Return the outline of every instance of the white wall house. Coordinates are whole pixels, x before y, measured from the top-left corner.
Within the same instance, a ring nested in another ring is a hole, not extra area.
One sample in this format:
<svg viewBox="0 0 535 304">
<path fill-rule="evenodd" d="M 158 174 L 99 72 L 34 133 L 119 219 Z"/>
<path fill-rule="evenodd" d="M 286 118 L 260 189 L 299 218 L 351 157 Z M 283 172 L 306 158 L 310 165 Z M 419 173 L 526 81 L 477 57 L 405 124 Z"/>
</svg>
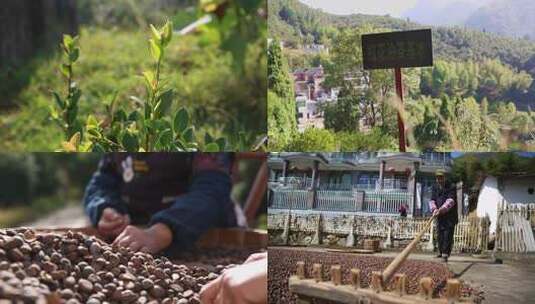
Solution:
<svg viewBox="0 0 535 304">
<path fill-rule="evenodd" d="M 522 204 L 535 203 L 535 176 L 529 175 L 514 175 L 512 176 L 497 178 L 493 176 L 488 176 L 482 185 L 478 199 L 476 214 L 481 217 L 488 215 L 491 222 L 490 230 L 493 234 L 496 229 L 497 212 L 499 203 L 504 202 L 507 204 Z"/>
</svg>

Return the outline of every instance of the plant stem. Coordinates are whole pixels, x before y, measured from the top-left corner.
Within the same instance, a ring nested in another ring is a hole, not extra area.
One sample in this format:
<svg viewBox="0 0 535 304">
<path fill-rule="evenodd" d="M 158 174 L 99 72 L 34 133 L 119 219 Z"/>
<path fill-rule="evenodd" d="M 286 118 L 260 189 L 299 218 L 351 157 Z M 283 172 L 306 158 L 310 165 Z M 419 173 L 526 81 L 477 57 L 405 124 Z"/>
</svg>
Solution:
<svg viewBox="0 0 535 304">
<path fill-rule="evenodd" d="M 162 53 L 160 57 L 157 62 L 156 71 L 156 77 L 155 81 L 156 81 L 155 87 L 150 97 L 151 100 L 150 105 L 151 109 L 150 110 L 150 115 L 149 119 L 153 119 L 155 111 L 157 99 L 157 93 L 159 90 L 161 65 L 163 57 L 163 50 Z M 145 148 L 147 153 L 151 150 L 153 145 L 151 144 L 153 139 L 150 130 L 147 130 L 145 141 Z"/>
</svg>

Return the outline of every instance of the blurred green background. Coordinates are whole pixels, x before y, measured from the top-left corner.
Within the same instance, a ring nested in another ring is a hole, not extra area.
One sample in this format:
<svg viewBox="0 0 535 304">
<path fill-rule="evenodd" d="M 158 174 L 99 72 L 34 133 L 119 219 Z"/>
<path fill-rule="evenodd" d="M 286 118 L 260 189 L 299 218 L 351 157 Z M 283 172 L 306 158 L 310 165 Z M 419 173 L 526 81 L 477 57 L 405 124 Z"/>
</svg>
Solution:
<svg viewBox="0 0 535 304">
<path fill-rule="evenodd" d="M 25 49 L 19 52 L 26 55 L 22 58 L 12 57 L 0 58 L 0 151 L 54 151 L 61 147 L 62 135 L 60 128 L 49 120 L 49 107 L 54 104 L 50 90 L 63 88 L 65 81 L 58 71 L 61 60 L 58 43 L 62 33 L 71 31 L 73 21 L 80 36 L 81 58 L 75 69 L 75 78 L 84 93 L 79 105 L 81 117 L 91 114 L 104 115 L 106 105 L 117 92 L 119 102 L 126 106 L 135 107 L 129 96 L 144 95 L 144 86 L 140 75 L 151 63 L 147 41 L 150 35 L 149 24 L 161 25 L 168 19 L 174 22 L 176 31 L 207 14 L 212 14 L 214 21 L 187 36 L 177 36 L 173 40 L 163 66 L 163 78 L 176 92 L 175 108 L 186 106 L 193 115 L 194 123 L 200 135 L 206 130 L 217 136 L 233 137 L 240 131 L 244 131 L 251 141 L 266 133 L 266 93 L 267 89 L 266 38 L 267 27 L 266 0 L 76 0 L 63 1 L 73 6 L 57 7 L 57 16 L 69 17 L 69 26 L 64 26 L 62 22 L 48 19 L 40 15 L 36 8 L 24 5 L 33 1 L 9 1 L 4 5 L 11 6 L 14 17 L 2 25 L 7 32 L 18 32 L 17 14 L 25 16 L 24 10 L 32 10 L 33 19 L 44 18 L 45 33 L 31 35 Z M 0 38 L 0 46 L 14 46 L 12 40 Z M 210 7 L 218 7 L 217 11 L 210 12 Z M 44 7 L 42 14 L 50 14 Z"/>
<path fill-rule="evenodd" d="M 7 227 L 13 227 L 32 222 L 70 205 L 77 205 L 82 206 L 83 193 L 87 184 L 95 170 L 102 155 L 97 153 L 0 153 L 0 228 Z M 237 175 L 239 179 L 235 181 L 232 196 L 235 201 L 243 205 L 246 199 L 261 164 L 260 160 L 240 160 Z M 265 199 L 262 207 L 259 211 L 259 217 L 255 226 L 259 228 L 265 228 L 267 224 Z"/>
</svg>

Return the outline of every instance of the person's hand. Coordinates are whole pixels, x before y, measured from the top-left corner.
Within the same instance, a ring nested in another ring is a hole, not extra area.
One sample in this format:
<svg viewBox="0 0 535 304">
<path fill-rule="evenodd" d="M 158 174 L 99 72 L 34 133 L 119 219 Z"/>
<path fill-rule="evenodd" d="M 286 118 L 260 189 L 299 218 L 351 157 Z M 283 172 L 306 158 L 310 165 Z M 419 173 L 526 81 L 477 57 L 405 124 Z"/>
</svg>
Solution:
<svg viewBox="0 0 535 304">
<path fill-rule="evenodd" d="M 134 251 L 142 251 L 150 253 L 157 253 L 168 247 L 171 244 L 173 236 L 171 229 L 166 224 L 157 223 L 149 228 L 143 229 L 130 225 L 126 227 L 122 233 L 117 237 L 113 243 L 115 245 L 126 247 Z"/>
<path fill-rule="evenodd" d="M 267 252 L 263 252 L 259 253 L 255 253 L 250 255 L 244 263 L 245 264 L 252 262 L 254 262 L 263 259 L 267 259 Z"/>
<path fill-rule="evenodd" d="M 440 214 L 440 210 L 438 208 L 433 211 L 433 216 L 436 217 Z"/>
<path fill-rule="evenodd" d="M 253 261 L 249 261 L 242 265 L 224 271 L 222 275 L 204 286 L 200 292 L 201 303 L 206 304 L 260 304 L 267 303 L 267 254 L 259 254 L 249 257 Z"/>
<path fill-rule="evenodd" d="M 98 231 L 102 236 L 110 238 L 114 238 L 120 234 L 130 223 L 130 219 L 128 215 L 124 215 L 119 213 L 112 208 L 105 208 L 103 211 L 100 219 L 97 226 Z"/>
</svg>

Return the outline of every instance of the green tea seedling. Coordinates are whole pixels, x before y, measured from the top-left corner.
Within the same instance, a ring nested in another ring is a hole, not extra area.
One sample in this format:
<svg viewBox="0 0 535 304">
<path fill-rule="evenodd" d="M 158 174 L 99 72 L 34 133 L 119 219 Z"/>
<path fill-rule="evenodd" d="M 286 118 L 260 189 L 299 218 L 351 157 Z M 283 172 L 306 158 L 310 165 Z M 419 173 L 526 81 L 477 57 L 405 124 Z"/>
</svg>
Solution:
<svg viewBox="0 0 535 304">
<path fill-rule="evenodd" d="M 77 150 L 81 139 L 82 129 L 82 125 L 77 118 L 78 112 L 78 105 L 82 92 L 74 81 L 74 76 L 73 67 L 79 58 L 80 53 L 80 49 L 78 45 L 78 37 L 73 38 L 71 35 L 64 35 L 61 45 L 63 53 L 64 60 L 60 67 L 60 71 L 66 80 L 66 92 L 62 97 L 62 94 L 56 91 L 52 92 L 54 96 L 56 107 L 51 107 L 50 110 L 52 119 L 63 129 L 66 141 L 63 146 L 67 150 Z"/>
<path fill-rule="evenodd" d="M 151 38 L 149 42 L 149 51 L 155 62 L 154 69 L 143 72 L 146 91 L 146 97 L 130 97 L 136 104 L 136 109 L 129 113 L 117 105 L 117 93 L 106 106 L 107 118 L 101 121 L 94 115 L 88 115 L 84 128 L 78 121 L 78 103 L 81 93 L 73 81 L 72 66 L 77 59 L 80 51 L 76 44 L 78 39 L 65 36 L 63 47 L 68 62 L 62 66 L 62 71 L 68 80 L 68 93 L 65 103 L 58 93 L 53 93 L 62 112 L 52 112 L 52 116 L 64 127 L 67 141 L 63 145 L 65 150 L 72 151 L 96 151 L 100 152 L 115 151 L 195 151 L 201 149 L 207 152 L 223 151 L 227 148 L 227 140 L 223 138 L 215 139 L 207 133 L 202 146 L 197 140 L 190 115 L 185 108 L 181 108 L 174 113 L 170 113 L 174 100 L 175 95 L 172 88 L 168 88 L 162 80 L 162 64 L 165 57 L 166 50 L 173 37 L 173 26 L 171 22 L 167 22 L 164 26 L 158 29 L 151 24 Z"/>
</svg>

